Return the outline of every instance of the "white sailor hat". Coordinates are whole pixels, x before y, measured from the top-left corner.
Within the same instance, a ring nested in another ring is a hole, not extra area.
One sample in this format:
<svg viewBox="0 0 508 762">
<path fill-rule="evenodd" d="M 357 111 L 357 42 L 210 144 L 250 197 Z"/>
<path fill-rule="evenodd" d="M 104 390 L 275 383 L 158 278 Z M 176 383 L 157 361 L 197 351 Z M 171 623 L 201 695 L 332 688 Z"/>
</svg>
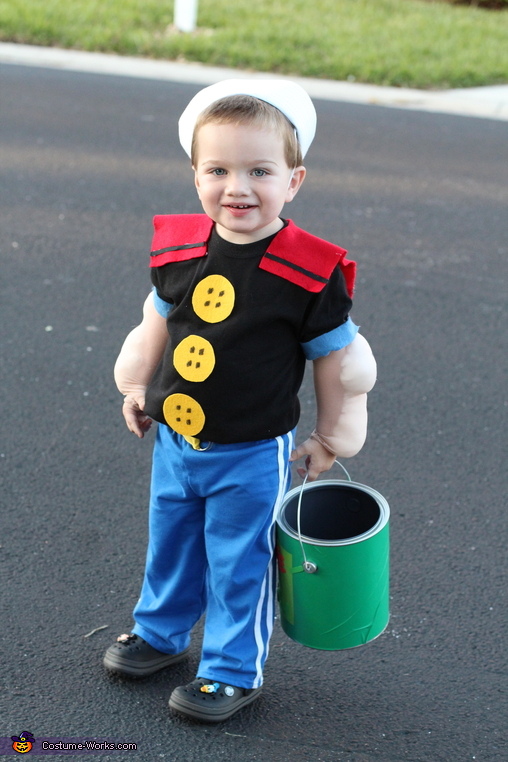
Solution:
<svg viewBox="0 0 508 762">
<path fill-rule="evenodd" d="M 234 79 L 224 80 L 205 88 L 197 93 L 191 100 L 182 114 L 179 121 L 179 135 L 180 143 L 190 158 L 193 134 L 196 122 L 199 116 L 208 106 L 225 97 L 235 95 L 249 95 L 264 101 L 274 106 L 282 112 L 295 127 L 298 139 L 304 157 L 311 144 L 316 130 L 316 112 L 310 97 L 301 86 L 289 80 L 277 80 L 258 78 L 254 79 Z"/>
</svg>

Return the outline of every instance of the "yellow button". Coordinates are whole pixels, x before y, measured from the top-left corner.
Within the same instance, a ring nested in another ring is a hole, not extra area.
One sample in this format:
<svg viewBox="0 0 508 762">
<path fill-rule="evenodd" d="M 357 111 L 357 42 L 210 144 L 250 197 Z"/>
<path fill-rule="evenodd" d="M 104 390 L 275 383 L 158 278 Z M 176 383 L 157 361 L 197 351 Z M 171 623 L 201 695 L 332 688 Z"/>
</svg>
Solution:
<svg viewBox="0 0 508 762">
<path fill-rule="evenodd" d="M 197 382 L 204 381 L 211 373 L 215 365 L 215 354 L 212 346 L 208 340 L 196 335 L 190 335 L 180 342 L 174 351 L 173 358 L 173 362 L 176 369 L 181 376 L 187 380 Z"/>
<path fill-rule="evenodd" d="M 203 428 L 205 421 L 205 415 L 203 410 L 199 403 L 190 396 L 180 393 L 176 393 L 167 397 L 163 404 L 163 411 L 164 417 L 168 425 L 179 434 L 191 436 L 196 436 Z"/>
<path fill-rule="evenodd" d="M 193 293 L 192 300 L 192 304 L 195 312 L 204 322 L 215 323 L 220 322 L 226 319 L 231 313 L 233 309 L 235 300 L 235 293 L 233 285 L 224 277 L 220 275 L 210 275 L 198 283 Z"/>
</svg>

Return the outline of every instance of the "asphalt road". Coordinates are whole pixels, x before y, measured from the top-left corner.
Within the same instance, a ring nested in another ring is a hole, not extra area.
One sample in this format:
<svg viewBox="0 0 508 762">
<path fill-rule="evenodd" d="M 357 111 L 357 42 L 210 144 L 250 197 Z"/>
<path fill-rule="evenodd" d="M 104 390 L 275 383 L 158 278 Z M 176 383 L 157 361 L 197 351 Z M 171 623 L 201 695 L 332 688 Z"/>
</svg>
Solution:
<svg viewBox="0 0 508 762">
<path fill-rule="evenodd" d="M 97 737 L 139 743 L 139 752 L 94 756 L 103 759 L 299 762 L 500 762 L 508 757 L 506 733 L 506 422 L 508 198 L 506 157 L 508 126 L 502 122 L 317 101 L 319 132 L 307 159 L 308 180 L 287 212 L 298 224 L 349 249 L 360 268 L 354 315 L 377 355 L 380 378 L 370 400 L 370 434 L 363 451 L 347 464 L 353 478 L 380 491 L 391 505 L 391 619 L 387 631 L 374 642 L 350 651 L 323 652 L 299 646 L 276 628 L 262 698 L 225 724 L 203 727 L 169 715 L 166 702 L 173 687 L 193 677 L 199 649 L 199 627 L 189 662 L 138 684 L 109 678 L 100 666 L 103 652 L 117 634 L 128 630 L 144 564 L 151 437 L 140 443 L 125 429 L 111 370 L 124 335 L 139 321 L 142 302 L 149 288 L 147 261 L 153 213 L 199 211 L 188 163 L 175 137 L 177 118 L 197 86 L 7 66 L 1 71 L 1 386 L 4 403 L 0 437 L 1 563 L 1 648 L 0 735 L 9 737 L 27 729 L 38 737 Z M 309 378 L 302 390 L 301 438 L 311 429 L 314 409 Z"/>
</svg>

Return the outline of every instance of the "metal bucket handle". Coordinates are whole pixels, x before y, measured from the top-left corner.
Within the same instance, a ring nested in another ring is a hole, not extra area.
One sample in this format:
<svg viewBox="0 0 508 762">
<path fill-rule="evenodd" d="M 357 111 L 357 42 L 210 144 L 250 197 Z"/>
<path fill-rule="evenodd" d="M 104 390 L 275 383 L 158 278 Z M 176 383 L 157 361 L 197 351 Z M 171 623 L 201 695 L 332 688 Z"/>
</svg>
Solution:
<svg viewBox="0 0 508 762">
<path fill-rule="evenodd" d="M 308 475 L 306 475 L 302 484 L 298 500 L 297 511 L 297 527 L 298 537 L 304 561 L 303 562 L 302 567 L 305 572 L 310 574 L 316 572 L 318 568 L 316 564 L 307 560 L 307 559 L 301 533 L 301 505 L 305 486 L 307 481 Z M 337 460 L 333 461 L 342 468 L 349 482 L 353 481 L 352 480 L 350 475 L 346 468 Z"/>
</svg>

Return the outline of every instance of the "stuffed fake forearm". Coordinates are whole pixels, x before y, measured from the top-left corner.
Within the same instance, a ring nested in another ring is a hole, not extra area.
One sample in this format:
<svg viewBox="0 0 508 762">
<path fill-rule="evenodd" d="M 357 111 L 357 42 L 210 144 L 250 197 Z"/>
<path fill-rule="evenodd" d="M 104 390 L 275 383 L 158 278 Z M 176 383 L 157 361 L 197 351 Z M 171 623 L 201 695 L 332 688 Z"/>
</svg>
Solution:
<svg viewBox="0 0 508 762">
<path fill-rule="evenodd" d="M 316 428 L 310 437 L 318 442 L 331 454 L 340 457 L 351 457 L 359 452 L 365 441 L 367 433 L 367 393 L 373 388 L 376 378 L 376 363 L 369 345 L 363 336 L 358 333 L 353 342 L 342 350 L 336 351 L 314 361 L 314 381 L 317 405 L 317 417 Z"/>
<path fill-rule="evenodd" d="M 122 394 L 127 395 L 140 392 L 144 392 L 163 354 L 168 339 L 168 335 L 165 320 L 156 312 L 151 293 L 144 302 L 142 323 L 132 330 L 125 340 L 115 365 L 114 376 L 117 387 Z"/>
<path fill-rule="evenodd" d="M 368 343 L 361 335 L 357 334 L 353 342 L 346 347 L 314 360 L 314 379 L 317 407 L 317 417 L 316 428 L 307 440 L 292 452 L 290 460 L 293 462 L 305 457 L 305 468 L 297 468 L 298 475 L 311 481 L 315 480 L 321 473 L 330 469 L 337 457 L 352 457 L 363 447 L 367 431 L 367 394 L 372 388 L 376 379 L 376 364 Z"/>
<path fill-rule="evenodd" d="M 168 335 L 165 319 L 155 310 L 152 293 L 145 302 L 143 309 L 143 322 L 130 332 L 125 341 L 115 365 L 114 374 L 116 384 L 121 393 L 125 395 L 122 411 L 128 429 L 142 439 L 151 426 L 151 419 L 144 414 L 145 398 L 146 389 L 163 354 L 168 340 Z"/>
</svg>

